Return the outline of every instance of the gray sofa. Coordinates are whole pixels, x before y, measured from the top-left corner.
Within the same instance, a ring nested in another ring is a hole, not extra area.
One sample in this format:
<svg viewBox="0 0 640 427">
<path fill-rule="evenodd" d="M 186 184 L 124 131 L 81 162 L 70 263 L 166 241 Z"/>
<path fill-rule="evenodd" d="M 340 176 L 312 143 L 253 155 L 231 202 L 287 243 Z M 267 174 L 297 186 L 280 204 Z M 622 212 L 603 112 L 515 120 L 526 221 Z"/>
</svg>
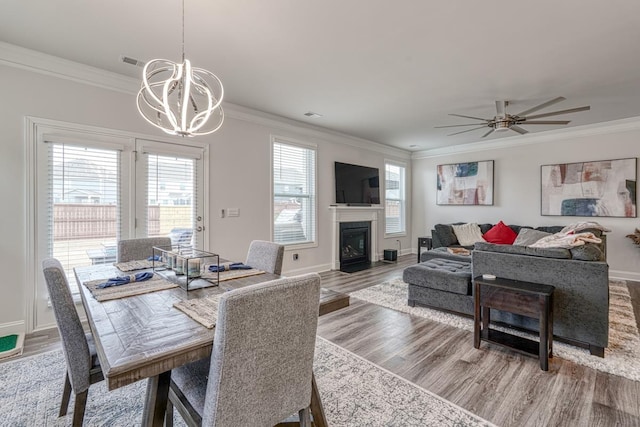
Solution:
<svg viewBox="0 0 640 427">
<path fill-rule="evenodd" d="M 471 252 L 471 256 L 453 255 L 446 250 L 440 237 L 434 234 L 432 239 L 441 247 L 421 254 L 421 263 L 404 269 L 403 280 L 409 284 L 408 297 L 409 306 L 421 305 L 471 316 L 473 315 L 473 302 L 471 278 L 484 274 L 491 274 L 504 278 L 553 285 L 556 289 L 554 295 L 554 336 L 558 339 L 588 348 L 592 354 L 604 357 L 604 349 L 608 344 L 608 315 L 609 311 L 608 268 L 605 258 L 605 239 L 601 245 L 593 245 L 572 249 L 544 249 L 521 246 L 477 243 Z M 520 328 L 537 331 L 538 322 L 533 319 L 492 309 L 492 322 L 501 322 Z M 464 276 L 464 271 L 454 263 L 470 263 L 470 274 Z M 436 263 L 444 264 L 445 269 L 455 269 L 450 272 L 444 271 Z M 461 282 L 461 276 L 466 277 L 468 283 Z M 539 229 L 552 231 L 551 226 Z M 439 270 L 435 275 L 433 269 Z"/>
</svg>

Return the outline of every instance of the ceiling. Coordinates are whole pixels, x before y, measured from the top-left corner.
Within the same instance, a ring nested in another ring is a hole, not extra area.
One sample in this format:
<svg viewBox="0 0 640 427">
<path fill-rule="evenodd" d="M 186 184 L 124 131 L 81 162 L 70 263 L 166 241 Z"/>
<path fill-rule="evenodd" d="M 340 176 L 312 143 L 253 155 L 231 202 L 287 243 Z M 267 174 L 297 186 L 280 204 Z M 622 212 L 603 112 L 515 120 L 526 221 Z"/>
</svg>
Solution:
<svg viewBox="0 0 640 427">
<path fill-rule="evenodd" d="M 540 0 L 532 2 L 497 0 L 472 1 L 390 0 L 186 0 L 185 53 L 195 66 L 215 72 L 224 84 L 226 101 L 411 151 L 478 142 L 484 129 L 452 136 L 446 134 L 469 128 L 437 129 L 433 126 L 471 123 L 468 119 L 452 117 L 448 113 L 490 118 L 495 115 L 495 100 L 510 100 L 509 112 L 516 113 L 561 95 L 568 99 L 538 113 L 591 105 L 590 111 L 558 116 L 548 119 L 569 120 L 575 126 L 640 116 L 640 60 L 635 43 L 640 42 L 640 2 L 629 0 Z M 0 18 L 0 40 L 26 48 L 133 77 L 141 76 L 141 68 L 122 63 L 118 58 L 123 55 L 145 61 L 159 57 L 179 61 L 181 53 L 181 0 L 144 1 L 116 0 L 99 2 L 82 0 L 5 0 Z M 521 125 L 533 133 L 565 126 Z M 492 134 L 487 139 L 518 135 L 510 131 Z M 302 114 L 311 111 L 324 116 L 310 120 Z"/>
</svg>

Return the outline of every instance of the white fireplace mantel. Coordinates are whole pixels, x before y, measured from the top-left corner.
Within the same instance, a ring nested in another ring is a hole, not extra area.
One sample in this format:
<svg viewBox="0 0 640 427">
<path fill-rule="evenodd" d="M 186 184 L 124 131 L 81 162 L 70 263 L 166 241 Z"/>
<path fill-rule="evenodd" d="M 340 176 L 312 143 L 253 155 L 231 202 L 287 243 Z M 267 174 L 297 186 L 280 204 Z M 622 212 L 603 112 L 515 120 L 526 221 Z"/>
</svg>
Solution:
<svg viewBox="0 0 640 427">
<path fill-rule="evenodd" d="M 332 270 L 340 270 L 340 255 L 339 251 L 340 241 L 340 224 L 347 222 L 371 222 L 371 236 L 370 261 L 375 262 L 379 260 L 377 245 L 378 235 L 378 213 L 384 207 L 356 206 L 329 206 L 332 216 L 332 226 L 333 230 L 332 239 L 332 259 L 331 266 Z"/>
</svg>

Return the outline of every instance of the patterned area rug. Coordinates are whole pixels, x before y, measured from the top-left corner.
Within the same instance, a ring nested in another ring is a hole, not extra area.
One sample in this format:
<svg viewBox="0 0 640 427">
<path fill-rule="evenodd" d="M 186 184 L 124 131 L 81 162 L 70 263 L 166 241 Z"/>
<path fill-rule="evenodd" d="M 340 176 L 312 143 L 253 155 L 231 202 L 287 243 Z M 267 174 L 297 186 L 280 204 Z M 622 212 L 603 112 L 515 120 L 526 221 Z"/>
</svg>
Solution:
<svg viewBox="0 0 640 427">
<path fill-rule="evenodd" d="M 625 281 L 617 280 L 610 280 L 609 346 L 605 351 L 605 359 L 593 356 L 585 349 L 554 341 L 553 346 L 554 358 L 559 357 L 601 371 L 620 376 L 636 381 L 640 381 L 640 338 L 628 289 Z M 372 303 L 473 332 L 473 320 L 468 318 L 423 307 L 411 307 L 407 305 L 407 284 L 398 278 L 350 294 L 350 296 Z M 538 339 L 525 333 L 521 333 L 510 329 L 509 332 L 532 339 Z"/>
<path fill-rule="evenodd" d="M 492 426 L 492 424 L 441 398 L 323 339 L 317 339 L 314 369 L 326 415 L 330 426 Z M 58 413 L 65 369 L 64 359 L 61 351 L 53 351 L 36 356 L 0 363 L 0 425 L 15 426 L 71 426 L 72 413 L 59 419 Z M 93 385 L 89 391 L 84 426 L 123 426 L 140 425 L 146 381 L 142 381 L 108 393 L 104 382 Z M 174 420 L 175 426 L 185 426 L 176 410 Z"/>
</svg>

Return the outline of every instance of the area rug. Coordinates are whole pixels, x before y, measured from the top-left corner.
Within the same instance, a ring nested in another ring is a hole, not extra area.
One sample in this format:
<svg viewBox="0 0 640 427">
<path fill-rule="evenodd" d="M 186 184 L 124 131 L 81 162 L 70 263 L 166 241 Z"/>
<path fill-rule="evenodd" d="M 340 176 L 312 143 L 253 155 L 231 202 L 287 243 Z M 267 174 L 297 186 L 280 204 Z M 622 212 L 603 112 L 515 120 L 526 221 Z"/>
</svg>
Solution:
<svg viewBox="0 0 640 427">
<path fill-rule="evenodd" d="M 492 426 L 492 424 L 441 398 L 319 337 L 316 346 L 314 369 L 329 426 Z M 62 390 L 65 363 L 61 350 L 6 362 L 0 364 L 0 425 L 15 426 L 71 426 L 72 414 L 57 418 Z M 125 426 L 140 425 L 146 381 L 140 382 L 109 392 L 103 382 L 90 386 L 84 426 Z M 176 410 L 174 420 L 175 426 L 185 426 Z"/>
<path fill-rule="evenodd" d="M 626 281 L 612 280 L 610 284 L 609 346 L 605 351 L 605 358 L 590 355 L 589 350 L 554 341 L 553 346 L 554 358 L 557 357 L 604 372 L 623 377 L 636 381 L 640 381 L 640 338 Z M 407 284 L 398 278 L 374 286 L 351 293 L 350 296 L 372 303 L 455 327 L 473 332 L 473 319 L 423 307 L 411 307 L 407 305 Z M 511 333 L 534 339 L 538 339 L 527 334 L 510 330 Z"/>
</svg>

